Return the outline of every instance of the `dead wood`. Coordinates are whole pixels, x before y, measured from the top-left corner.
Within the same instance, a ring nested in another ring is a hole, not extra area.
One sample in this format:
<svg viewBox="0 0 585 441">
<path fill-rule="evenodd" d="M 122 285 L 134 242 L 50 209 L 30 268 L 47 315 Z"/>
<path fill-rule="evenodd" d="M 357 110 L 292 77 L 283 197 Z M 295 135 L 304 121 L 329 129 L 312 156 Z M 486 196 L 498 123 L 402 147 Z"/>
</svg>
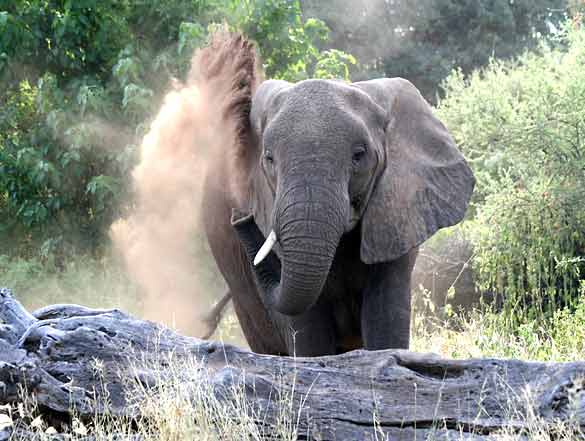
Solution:
<svg viewBox="0 0 585 441">
<path fill-rule="evenodd" d="M 497 432 L 505 429 L 523 433 L 531 419 L 538 418 L 551 426 L 561 421 L 581 426 L 585 422 L 584 363 L 547 363 L 492 359 L 450 360 L 434 355 L 395 350 L 369 352 L 361 350 L 342 355 L 313 358 L 297 358 L 260 355 L 228 345 L 182 336 L 158 324 L 137 319 L 119 310 L 95 310 L 75 305 L 53 305 L 29 314 L 7 288 L 0 291 L 0 376 L 0 404 L 15 404 L 25 395 L 35 398 L 40 409 L 54 420 L 70 418 L 72 411 L 85 422 L 106 411 L 102 406 L 107 395 L 108 411 L 115 418 L 134 418 L 140 415 L 140 406 L 130 398 L 129 390 L 139 384 L 155 393 L 165 377 L 164 367 L 170 353 L 175 362 L 195 358 L 207 373 L 198 380 L 209 382 L 210 389 L 218 400 L 233 400 L 233 391 L 243 391 L 266 438 L 273 436 L 285 396 L 290 401 L 293 414 L 298 416 L 299 439 L 338 440 L 387 439 L 490 439 Z M 10 437 L 10 430 L 0 431 L 0 440 Z M 19 437 L 28 438 L 25 428 L 18 427 Z M 186 381 L 193 381 L 192 373 L 185 372 Z"/>
</svg>

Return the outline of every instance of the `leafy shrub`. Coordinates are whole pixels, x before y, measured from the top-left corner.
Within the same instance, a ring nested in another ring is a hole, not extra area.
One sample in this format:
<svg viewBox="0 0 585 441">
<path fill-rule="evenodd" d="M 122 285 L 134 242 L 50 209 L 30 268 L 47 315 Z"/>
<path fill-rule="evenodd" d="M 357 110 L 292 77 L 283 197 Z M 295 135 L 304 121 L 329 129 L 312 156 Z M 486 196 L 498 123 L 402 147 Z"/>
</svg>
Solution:
<svg viewBox="0 0 585 441">
<path fill-rule="evenodd" d="M 322 20 L 315 18 L 309 18 L 303 22 L 300 1 L 276 0 L 267 1 L 260 3 L 248 0 L 243 2 L 236 2 L 238 6 L 235 11 L 243 11 L 241 23 L 243 31 L 257 41 L 264 56 L 265 69 L 268 76 L 294 81 L 305 79 L 310 77 L 327 78 L 331 77 L 349 79 L 349 66 L 357 63 L 353 57 L 338 50 L 334 50 L 321 52 L 318 47 L 319 43 L 324 43 L 328 38 L 329 30 Z"/>
<path fill-rule="evenodd" d="M 554 44 L 542 43 L 539 53 L 527 53 L 516 62 L 492 61 L 488 67 L 466 78 L 458 70 L 445 81 L 446 98 L 439 104 L 439 112 L 473 166 L 478 182 L 470 213 L 476 219 L 467 225 L 471 231 L 475 248 L 474 264 L 481 290 L 494 292 L 502 296 L 511 324 L 523 317 L 546 317 L 559 307 L 571 305 L 576 298 L 585 267 L 585 125 L 585 29 L 570 23 Z"/>
</svg>

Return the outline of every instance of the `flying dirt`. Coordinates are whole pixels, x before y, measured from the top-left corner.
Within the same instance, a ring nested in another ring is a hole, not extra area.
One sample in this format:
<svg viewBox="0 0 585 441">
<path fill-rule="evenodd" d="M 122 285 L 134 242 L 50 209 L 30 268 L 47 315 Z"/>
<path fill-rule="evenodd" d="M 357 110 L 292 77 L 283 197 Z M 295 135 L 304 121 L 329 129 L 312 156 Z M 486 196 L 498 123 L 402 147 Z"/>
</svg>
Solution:
<svg viewBox="0 0 585 441">
<path fill-rule="evenodd" d="M 229 90 L 230 82 L 216 76 L 212 82 L 203 84 L 200 78 L 200 56 L 198 52 L 193 57 L 191 70 L 185 83 L 175 81 L 174 88 L 166 96 L 159 112 L 142 142 L 140 150 L 140 161 L 132 173 L 135 198 L 133 211 L 129 217 L 116 221 L 111 228 L 111 236 L 115 247 L 122 255 L 129 275 L 142 289 L 144 318 L 171 325 L 182 332 L 198 336 L 206 333 L 207 326 L 200 316 L 209 309 L 209 295 L 203 282 L 200 268 L 202 264 L 209 266 L 210 257 L 197 255 L 195 242 L 200 233 L 200 217 L 201 189 L 208 164 L 217 150 L 225 147 L 236 137 L 235 128 L 218 118 L 225 92 Z"/>
</svg>

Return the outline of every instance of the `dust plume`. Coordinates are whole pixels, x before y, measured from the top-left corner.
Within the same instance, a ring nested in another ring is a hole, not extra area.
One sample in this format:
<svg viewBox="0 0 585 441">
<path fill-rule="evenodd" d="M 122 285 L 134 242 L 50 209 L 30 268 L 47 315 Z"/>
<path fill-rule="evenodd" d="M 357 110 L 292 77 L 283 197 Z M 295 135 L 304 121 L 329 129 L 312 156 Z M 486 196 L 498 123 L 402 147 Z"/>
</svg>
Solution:
<svg viewBox="0 0 585 441">
<path fill-rule="evenodd" d="M 186 84 L 175 83 L 175 89 L 168 93 L 141 146 L 141 160 L 132 173 L 135 195 L 135 207 L 130 217 L 117 221 L 111 228 L 113 243 L 122 255 L 130 275 L 143 291 L 144 317 L 176 327 L 181 332 L 199 336 L 207 331 L 200 318 L 210 306 L 204 300 L 209 298 L 198 267 L 204 257 L 194 255 L 194 239 L 200 232 L 200 208 L 202 187 L 207 167 L 214 156 L 233 145 L 238 136 L 238 122 L 236 118 L 223 118 L 222 113 L 232 97 L 238 66 L 229 58 L 210 60 L 214 55 L 208 47 L 195 54 Z M 227 36 L 215 35 L 215 45 Z M 215 62 L 216 69 L 210 73 L 210 61 Z"/>
</svg>

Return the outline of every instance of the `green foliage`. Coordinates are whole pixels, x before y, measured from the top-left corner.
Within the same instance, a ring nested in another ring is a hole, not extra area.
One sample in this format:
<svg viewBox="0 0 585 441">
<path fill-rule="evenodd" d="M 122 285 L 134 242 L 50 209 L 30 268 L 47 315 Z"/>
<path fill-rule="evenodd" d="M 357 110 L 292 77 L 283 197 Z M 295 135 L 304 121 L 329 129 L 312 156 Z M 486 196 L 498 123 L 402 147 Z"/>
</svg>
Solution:
<svg viewBox="0 0 585 441">
<path fill-rule="evenodd" d="M 439 112 L 473 166 L 478 182 L 473 201 L 476 219 L 468 225 L 475 245 L 475 267 L 481 289 L 503 296 L 506 315 L 512 325 L 525 318 L 550 317 L 553 310 L 574 304 L 585 269 L 585 197 L 585 38 L 585 29 L 568 26 L 558 41 L 558 47 L 543 44 L 539 54 L 527 54 L 514 63 L 492 61 L 488 67 L 465 78 L 460 71 L 454 72 L 444 84 L 448 96 L 440 103 Z"/>
<path fill-rule="evenodd" d="M 109 135 L 103 132 L 98 112 L 110 110 L 108 105 L 103 102 L 105 92 L 98 86 L 80 85 L 76 97 L 66 97 L 58 87 L 56 77 L 46 73 L 34 87 L 26 80 L 20 82 L 19 87 L 6 93 L 7 105 L 0 118 L 0 188 L 5 191 L 1 209 L 6 220 L 2 229 L 26 248 L 20 250 L 27 254 L 38 245 L 35 236 L 43 240 L 45 247 L 69 248 L 73 243 L 90 251 L 101 241 L 103 232 L 115 217 L 117 204 L 124 196 L 124 174 L 128 166 L 124 155 L 106 150 L 117 145 L 104 146 L 104 138 Z M 93 113 L 92 118 L 84 118 L 84 113 Z M 75 98 L 74 104 L 67 103 L 71 98 Z"/>
<path fill-rule="evenodd" d="M 235 17 L 236 27 L 240 28 L 253 39 L 258 42 L 263 57 L 264 67 L 268 77 L 297 81 L 312 77 L 327 78 L 340 78 L 349 80 L 349 65 L 356 64 L 355 58 L 338 50 L 320 52 L 318 45 L 326 41 L 329 35 L 329 30 L 323 21 L 315 18 L 302 19 L 300 1 L 280 0 L 247 0 L 245 1 L 232 1 L 230 7 L 230 16 Z"/>
<path fill-rule="evenodd" d="M 232 0 L 162 0 L 154 2 L 138 2 L 111 0 L 58 1 L 54 0 L 21 0 L 0 4 L 0 100 L 3 104 L 0 110 L 0 242 L 14 255 L 58 254 L 62 256 L 79 251 L 94 252 L 107 243 L 107 231 L 113 220 L 130 207 L 130 172 L 137 160 L 137 147 L 173 77 L 185 77 L 193 50 L 204 44 L 210 31 L 226 22 L 233 30 L 241 30 L 258 42 L 268 76 L 296 80 L 312 76 L 348 78 L 348 65 L 356 62 L 351 56 L 339 51 L 320 51 L 316 45 L 327 37 L 328 30 L 322 21 L 314 19 L 302 20 L 299 1 L 277 0 L 251 0 L 243 2 Z"/>
<path fill-rule="evenodd" d="M 549 320 L 543 321 L 537 318 L 526 318 L 514 328 L 509 327 L 508 317 L 495 310 L 486 309 L 450 319 L 458 325 L 445 326 L 445 323 L 436 322 L 429 327 L 429 317 L 415 314 L 413 322 L 413 335 L 412 350 L 439 353 L 443 356 L 462 359 L 488 357 L 561 362 L 567 362 L 585 358 L 585 284 L 580 287 L 580 296 L 573 308 L 563 308 L 551 313 Z"/>
<path fill-rule="evenodd" d="M 350 75 L 348 66 L 356 64 L 356 59 L 351 55 L 335 49 L 331 49 L 323 52 L 316 63 L 313 77 L 327 79 L 342 79 L 349 80 Z"/>
<path fill-rule="evenodd" d="M 511 58 L 536 45 L 540 36 L 553 34 L 560 20 L 564 20 L 568 0 L 392 0 L 371 0 L 367 2 L 357 2 L 350 0 L 331 0 L 327 1 L 303 0 L 303 6 L 307 14 L 324 20 L 332 30 L 331 46 L 354 54 L 360 63 L 355 73 L 356 77 L 400 76 L 408 79 L 414 83 L 428 100 L 434 103 L 439 91 L 439 84 L 455 68 L 461 68 L 465 74 L 486 64 L 490 58 Z"/>
<path fill-rule="evenodd" d="M 124 2 L 91 0 L 75 1 L 64 1 L 38 0 L 28 1 L 18 0 L 11 2 L 4 2 L 0 11 L 0 54 L 13 76 L 18 76 L 18 68 L 22 65 L 37 72 L 58 71 L 60 78 L 64 80 L 79 75 L 91 75 L 108 76 L 112 61 L 118 53 L 121 43 L 129 37 L 129 30 L 124 24 L 124 14 L 128 8 Z"/>
</svg>

